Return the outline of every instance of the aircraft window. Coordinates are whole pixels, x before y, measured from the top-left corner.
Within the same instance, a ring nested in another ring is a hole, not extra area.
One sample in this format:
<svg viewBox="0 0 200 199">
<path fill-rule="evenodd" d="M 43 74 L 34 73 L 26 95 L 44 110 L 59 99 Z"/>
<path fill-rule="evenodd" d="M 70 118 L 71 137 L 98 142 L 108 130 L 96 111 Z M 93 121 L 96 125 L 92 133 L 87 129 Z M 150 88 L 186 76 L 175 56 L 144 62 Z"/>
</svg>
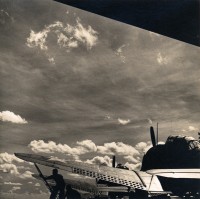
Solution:
<svg viewBox="0 0 200 199">
<path fill-rule="evenodd" d="M 189 149 L 191 149 L 200 148 L 200 143 L 198 141 L 194 140 L 195 141 L 191 141 L 189 144 Z"/>
</svg>

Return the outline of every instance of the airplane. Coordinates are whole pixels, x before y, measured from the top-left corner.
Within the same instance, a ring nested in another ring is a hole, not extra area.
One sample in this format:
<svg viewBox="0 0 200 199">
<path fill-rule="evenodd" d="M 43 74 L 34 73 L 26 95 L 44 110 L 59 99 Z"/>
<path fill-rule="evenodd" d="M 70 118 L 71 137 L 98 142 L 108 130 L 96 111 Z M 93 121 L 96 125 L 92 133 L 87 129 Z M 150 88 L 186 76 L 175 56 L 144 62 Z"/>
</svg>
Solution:
<svg viewBox="0 0 200 199">
<path fill-rule="evenodd" d="M 199 141 L 194 139 L 193 137 L 185 136 L 174 136 L 172 135 L 168 137 L 165 144 L 158 144 L 158 137 L 156 142 L 156 140 L 154 131 L 153 127 L 150 127 L 151 140 L 152 142 L 153 147 L 149 149 L 143 158 L 142 166 L 141 170 L 146 171 L 144 170 L 157 169 L 173 169 L 177 168 L 181 169 L 192 168 L 200 168 L 200 145 Z"/>
<path fill-rule="evenodd" d="M 101 165 L 96 165 L 72 161 L 59 161 L 52 158 L 34 154 L 15 153 L 16 157 L 35 164 L 37 167 L 37 164 L 55 168 L 76 174 L 90 177 L 102 182 L 103 186 L 99 186 L 102 183 L 97 183 L 97 193 L 103 187 L 104 191 L 110 192 L 110 198 L 115 198 L 118 194 L 120 197 L 127 196 L 131 199 L 138 198 L 170 198 L 170 196 L 177 196 L 181 197 L 190 196 L 194 198 L 200 198 L 200 169 L 199 165 L 200 155 L 200 145 L 198 141 L 191 137 L 175 136 L 169 136 L 165 144 L 158 144 L 158 139 L 156 143 L 153 127 L 150 127 L 151 138 L 153 146 L 147 152 L 144 156 L 142 163 L 142 167 L 140 171 L 129 170 Z M 190 161 L 194 159 L 194 163 L 187 164 L 187 161 Z M 176 149 L 173 155 L 172 153 Z"/>
<path fill-rule="evenodd" d="M 89 182 L 91 181 L 86 182 L 84 178 L 78 178 L 76 175 L 76 179 L 64 179 L 66 186 L 70 184 L 72 188 L 76 190 L 81 194 L 82 198 L 91 198 L 97 196 L 100 198 L 107 198 L 108 192 L 120 193 L 121 192 L 125 193 L 128 192 L 128 187 L 116 186 L 109 187 L 105 186 L 105 182 L 100 185 L 95 183 L 93 182 L 95 181 Z M 46 179 L 47 176 L 44 176 L 41 171 L 37 165 L 38 164 L 34 164 L 38 172 L 38 174 L 32 174 L 33 177 L 39 180 L 43 181 L 49 191 L 52 192 L 52 187 L 55 186 L 56 182 L 53 179 L 47 180 Z"/>
</svg>

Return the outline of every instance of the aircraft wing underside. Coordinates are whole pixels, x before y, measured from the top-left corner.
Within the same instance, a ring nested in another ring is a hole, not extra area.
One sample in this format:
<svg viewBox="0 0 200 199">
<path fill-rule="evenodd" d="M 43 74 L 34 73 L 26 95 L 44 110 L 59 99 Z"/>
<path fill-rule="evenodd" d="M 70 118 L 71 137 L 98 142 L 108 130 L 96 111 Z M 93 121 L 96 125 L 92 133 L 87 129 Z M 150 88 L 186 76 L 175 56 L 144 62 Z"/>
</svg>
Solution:
<svg viewBox="0 0 200 199">
<path fill-rule="evenodd" d="M 68 185 L 68 184 L 72 186 L 72 188 L 73 188 L 79 191 L 84 192 L 96 194 L 98 193 L 97 185 L 96 187 L 95 184 L 84 182 L 86 181 L 81 181 L 77 179 L 76 180 L 68 179 L 64 179 L 66 185 Z M 56 184 L 56 182 L 52 179 L 48 180 L 47 180 L 50 186 L 55 186 Z M 40 180 L 42 180 L 42 178 L 37 174 L 33 174 L 32 176 L 37 179 Z M 45 177 L 47 177 L 46 175 Z"/>
</svg>

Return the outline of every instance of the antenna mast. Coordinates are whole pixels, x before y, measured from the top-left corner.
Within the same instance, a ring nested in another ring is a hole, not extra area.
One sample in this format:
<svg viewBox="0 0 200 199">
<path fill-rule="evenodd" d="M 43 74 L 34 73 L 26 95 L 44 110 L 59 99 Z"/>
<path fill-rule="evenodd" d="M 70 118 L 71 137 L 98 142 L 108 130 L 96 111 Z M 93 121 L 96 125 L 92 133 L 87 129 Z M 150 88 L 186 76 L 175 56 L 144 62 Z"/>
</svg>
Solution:
<svg viewBox="0 0 200 199">
<path fill-rule="evenodd" d="M 158 143 L 158 121 L 157 123 L 157 145 Z"/>
</svg>

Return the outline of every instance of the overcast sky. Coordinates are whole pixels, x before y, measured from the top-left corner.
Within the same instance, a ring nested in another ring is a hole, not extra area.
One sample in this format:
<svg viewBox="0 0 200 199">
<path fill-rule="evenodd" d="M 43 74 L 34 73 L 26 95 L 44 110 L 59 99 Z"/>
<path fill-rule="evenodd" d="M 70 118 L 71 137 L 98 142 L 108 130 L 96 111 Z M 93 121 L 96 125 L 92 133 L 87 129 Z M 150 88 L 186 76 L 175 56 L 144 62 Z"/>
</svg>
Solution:
<svg viewBox="0 0 200 199">
<path fill-rule="evenodd" d="M 22 162 L 13 156 L 14 152 L 39 153 L 65 159 L 70 159 L 93 163 L 102 163 L 110 165 L 112 155 L 116 154 L 121 162 L 132 168 L 139 168 L 144 150 L 150 146 L 149 127 L 159 122 L 159 133 L 160 141 L 165 141 L 169 134 L 181 134 L 196 137 L 200 127 L 199 121 L 200 115 L 200 67 L 199 48 L 194 46 L 147 31 L 117 22 L 64 5 L 48 0 L 43 1 L 35 0 L 31 1 L 21 0 L 0 2 L 0 141 L 0 169 L 9 173 L 0 172 L 0 180 L 1 192 L 5 198 L 15 193 L 17 199 L 21 193 L 31 194 L 35 198 L 43 198 L 46 191 L 43 185 L 31 177 L 31 173 L 36 172 L 32 165 Z M 44 172 L 49 173 L 48 169 L 43 168 Z"/>
</svg>

